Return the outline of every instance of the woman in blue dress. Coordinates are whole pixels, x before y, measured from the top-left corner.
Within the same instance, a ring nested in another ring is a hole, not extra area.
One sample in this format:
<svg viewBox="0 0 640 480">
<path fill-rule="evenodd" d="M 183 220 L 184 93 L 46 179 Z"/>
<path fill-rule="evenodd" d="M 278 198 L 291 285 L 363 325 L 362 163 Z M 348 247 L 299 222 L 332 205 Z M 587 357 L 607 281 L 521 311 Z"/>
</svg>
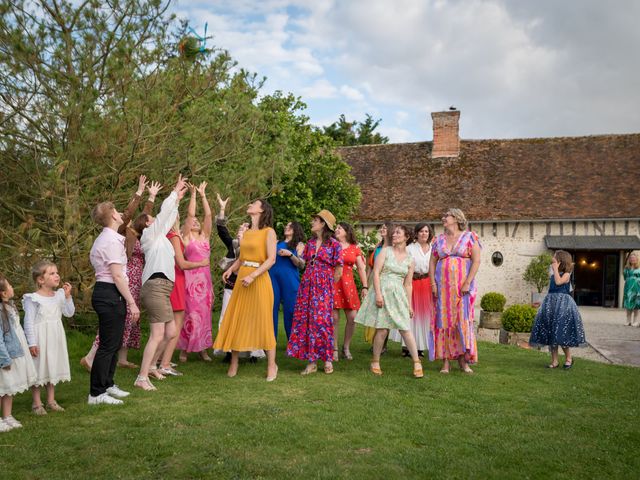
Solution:
<svg viewBox="0 0 640 480">
<path fill-rule="evenodd" d="M 284 228 L 284 240 L 278 242 L 276 249 L 276 262 L 269 271 L 274 294 L 274 302 L 273 315 L 274 331 L 277 341 L 278 331 L 278 324 L 280 305 L 283 305 L 284 326 L 288 340 L 290 336 L 294 309 L 298 290 L 300 283 L 300 276 L 299 269 L 303 268 L 305 263 L 302 257 L 305 236 L 301 224 L 297 222 L 289 222 Z"/>
<path fill-rule="evenodd" d="M 549 346 L 552 358 L 548 368 L 558 368 L 558 345 L 562 348 L 565 354 L 565 362 L 562 368 L 567 369 L 572 367 L 574 362 L 571 354 L 570 347 L 579 347 L 587 345 L 581 317 L 575 302 L 570 294 L 570 280 L 573 267 L 571 255 L 566 251 L 558 250 L 553 257 L 551 265 L 552 271 L 548 293 L 545 298 L 536 315 L 529 342 L 532 346 Z"/>
</svg>

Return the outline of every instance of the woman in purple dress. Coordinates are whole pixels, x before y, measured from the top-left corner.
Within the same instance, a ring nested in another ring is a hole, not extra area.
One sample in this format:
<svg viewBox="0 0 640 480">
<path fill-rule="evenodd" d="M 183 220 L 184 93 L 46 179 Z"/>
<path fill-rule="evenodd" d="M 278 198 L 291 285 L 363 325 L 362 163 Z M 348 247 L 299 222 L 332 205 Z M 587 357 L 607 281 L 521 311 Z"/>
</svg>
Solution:
<svg viewBox="0 0 640 480">
<path fill-rule="evenodd" d="M 334 330 L 332 318 L 333 303 L 335 291 L 335 283 L 341 278 L 343 262 L 340 243 L 331 236 L 335 226 L 335 217 L 327 210 L 322 210 L 312 219 L 311 228 L 313 236 L 306 244 L 302 257 L 306 264 L 306 269 L 301 280 L 295 305 L 291 335 L 288 343 L 287 354 L 292 357 L 298 358 L 309 362 L 301 374 L 306 375 L 317 372 L 317 360 L 324 360 L 324 371 L 328 374 L 333 373 L 333 358 Z"/>
<path fill-rule="evenodd" d="M 190 352 L 199 352 L 200 357 L 206 361 L 212 361 L 206 350 L 212 346 L 212 316 L 213 292 L 210 268 L 209 265 L 185 271 L 185 320 L 179 336 L 177 348 L 182 351 L 181 355 L 182 359 Z M 212 227 L 212 212 L 205 193 L 207 182 L 202 182 L 197 188 L 191 184 L 191 197 L 186 218 L 183 229 L 183 236 L 185 244 L 185 256 L 188 261 L 195 262 L 210 258 L 210 239 Z M 204 213 L 204 219 L 201 225 L 196 216 L 196 191 L 200 196 Z"/>
</svg>

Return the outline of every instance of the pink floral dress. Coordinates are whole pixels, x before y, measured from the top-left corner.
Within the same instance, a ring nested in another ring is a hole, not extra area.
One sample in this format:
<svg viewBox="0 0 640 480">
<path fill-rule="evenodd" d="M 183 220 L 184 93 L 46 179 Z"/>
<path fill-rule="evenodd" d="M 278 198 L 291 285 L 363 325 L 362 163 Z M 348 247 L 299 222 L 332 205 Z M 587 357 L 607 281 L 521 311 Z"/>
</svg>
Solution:
<svg viewBox="0 0 640 480">
<path fill-rule="evenodd" d="M 195 269 L 185 270 L 185 315 L 184 324 L 179 337 L 177 349 L 189 352 L 199 352 L 212 347 L 212 317 L 213 293 L 210 266 L 203 266 Z M 208 241 L 193 240 L 185 248 L 185 258 L 192 262 L 198 262 L 210 256 L 210 245 Z"/>
</svg>

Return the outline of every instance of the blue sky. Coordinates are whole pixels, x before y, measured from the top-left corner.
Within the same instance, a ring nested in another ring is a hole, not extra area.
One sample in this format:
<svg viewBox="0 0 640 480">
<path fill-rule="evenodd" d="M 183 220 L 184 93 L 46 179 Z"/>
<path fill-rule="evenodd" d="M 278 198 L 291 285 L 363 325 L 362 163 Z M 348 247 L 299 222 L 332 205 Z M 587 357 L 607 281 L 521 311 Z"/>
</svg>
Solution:
<svg viewBox="0 0 640 480">
<path fill-rule="evenodd" d="M 383 121 L 378 129 L 393 142 L 423 141 L 432 139 L 431 113 L 455 106 L 461 110 L 460 133 L 466 139 L 541 137 L 640 132 L 640 64 L 635 60 L 640 42 L 640 1 L 618 0 L 614 4 L 592 0 L 538 0 L 534 2 L 508 0 L 215 0 L 175 0 L 171 9 L 201 33 L 206 21 L 214 38 L 209 43 L 229 51 L 242 67 L 267 77 L 264 93 L 281 90 L 300 96 L 308 106 L 307 114 L 315 125 L 329 125 L 343 113 L 351 120 L 363 120 L 367 112 Z"/>
</svg>

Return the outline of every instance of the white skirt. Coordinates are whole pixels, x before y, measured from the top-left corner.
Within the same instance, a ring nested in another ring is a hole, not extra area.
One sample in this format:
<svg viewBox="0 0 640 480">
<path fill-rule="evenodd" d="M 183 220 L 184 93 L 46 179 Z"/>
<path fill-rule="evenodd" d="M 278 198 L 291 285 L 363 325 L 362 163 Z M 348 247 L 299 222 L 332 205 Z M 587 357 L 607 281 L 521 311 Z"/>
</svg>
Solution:
<svg viewBox="0 0 640 480">
<path fill-rule="evenodd" d="M 39 355 L 33 358 L 33 360 L 37 374 L 37 385 L 43 385 L 50 383 L 54 385 L 58 383 L 71 380 L 70 369 L 66 339 L 64 328 L 61 321 L 52 321 L 39 323 L 35 327 L 37 335 L 39 351 Z"/>
<path fill-rule="evenodd" d="M 37 383 L 37 375 L 29 350 L 25 336 L 21 328 L 15 331 L 24 354 L 20 357 L 13 359 L 10 370 L 0 369 L 0 396 L 9 395 L 14 395 L 26 391 L 32 386 Z"/>
</svg>

